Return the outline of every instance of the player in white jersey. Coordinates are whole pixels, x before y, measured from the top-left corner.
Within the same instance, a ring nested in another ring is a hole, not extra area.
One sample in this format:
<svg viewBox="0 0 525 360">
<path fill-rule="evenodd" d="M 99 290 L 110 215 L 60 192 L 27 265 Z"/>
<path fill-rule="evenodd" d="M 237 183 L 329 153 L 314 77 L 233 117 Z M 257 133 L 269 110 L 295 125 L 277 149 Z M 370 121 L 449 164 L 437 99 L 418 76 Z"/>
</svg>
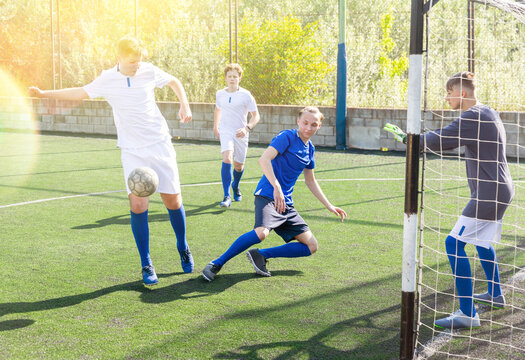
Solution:
<svg viewBox="0 0 525 360">
<path fill-rule="evenodd" d="M 125 180 L 132 170 L 141 166 L 147 166 L 155 170 L 159 178 L 158 192 L 169 213 L 170 220 L 176 236 L 183 270 L 187 273 L 192 272 L 194 267 L 193 259 L 186 240 L 186 217 L 182 201 L 180 184 L 175 152 L 171 141 L 171 137 L 167 124 L 156 103 L 154 91 L 156 87 L 170 86 L 176 94 L 181 104 L 179 114 L 182 123 L 191 121 L 192 115 L 184 88 L 178 79 L 149 63 L 143 62 L 145 50 L 137 39 L 127 35 L 118 42 L 117 56 L 118 62 L 113 68 L 106 70 L 91 83 L 82 87 L 43 91 L 35 87 L 29 88 L 29 94 L 34 97 L 65 100 L 81 100 L 100 97 L 105 98 L 112 107 L 118 138 L 117 144 L 120 148 Z M 148 197 L 139 197 L 131 193 L 126 181 L 125 181 L 130 202 L 131 226 L 141 260 L 143 281 L 145 285 L 154 285 L 159 282 L 149 254 Z"/>
<path fill-rule="evenodd" d="M 231 199 L 230 186 L 233 191 L 233 197 L 235 201 L 242 201 L 242 196 L 239 186 L 240 181 L 244 171 L 244 165 L 248 147 L 249 133 L 259 121 L 260 117 L 255 100 L 249 91 L 239 86 L 242 76 L 243 70 L 239 64 L 230 64 L 225 67 L 224 72 L 227 87 L 221 90 L 216 93 L 216 108 L 214 114 L 214 130 L 216 137 L 220 139 L 222 158 L 221 176 L 224 192 L 224 196 L 223 200 L 220 204 L 221 207 L 231 207 Z M 249 123 L 246 119 L 249 112 L 251 116 Z M 232 174 L 232 163 L 234 169 Z"/>
</svg>

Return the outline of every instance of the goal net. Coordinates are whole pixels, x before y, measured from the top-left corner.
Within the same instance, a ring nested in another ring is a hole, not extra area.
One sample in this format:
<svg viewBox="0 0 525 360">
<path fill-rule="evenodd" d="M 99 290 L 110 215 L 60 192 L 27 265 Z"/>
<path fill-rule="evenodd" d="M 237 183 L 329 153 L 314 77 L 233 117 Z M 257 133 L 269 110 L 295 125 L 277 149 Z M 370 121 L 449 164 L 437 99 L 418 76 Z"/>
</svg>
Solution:
<svg viewBox="0 0 525 360">
<path fill-rule="evenodd" d="M 504 124 L 507 138 L 507 160 L 514 185 L 515 195 L 503 218 L 501 242 L 495 248 L 499 266 L 501 287 L 506 300 L 506 308 L 498 310 L 476 303 L 476 309 L 480 316 L 481 328 L 452 331 L 434 327 L 434 321 L 447 316 L 459 308 L 459 300 L 445 246 L 445 240 L 471 197 L 466 175 L 464 149 L 460 148 L 452 151 L 436 152 L 425 147 L 422 160 L 421 205 L 419 223 L 420 239 L 418 257 L 418 293 L 416 331 L 416 354 L 418 358 L 447 359 L 525 359 L 525 162 L 525 22 L 525 2 L 506 0 L 442 0 L 429 2 L 425 18 L 425 52 L 423 72 L 423 92 L 424 110 L 422 118 L 422 131 L 429 131 L 445 127 L 461 114 L 457 111 L 450 110 L 445 101 L 446 83 L 450 76 L 459 72 L 469 70 L 476 75 L 478 101 L 498 111 Z M 471 265 L 474 293 L 487 292 L 487 280 L 474 245 L 467 244 L 465 248 Z"/>
</svg>

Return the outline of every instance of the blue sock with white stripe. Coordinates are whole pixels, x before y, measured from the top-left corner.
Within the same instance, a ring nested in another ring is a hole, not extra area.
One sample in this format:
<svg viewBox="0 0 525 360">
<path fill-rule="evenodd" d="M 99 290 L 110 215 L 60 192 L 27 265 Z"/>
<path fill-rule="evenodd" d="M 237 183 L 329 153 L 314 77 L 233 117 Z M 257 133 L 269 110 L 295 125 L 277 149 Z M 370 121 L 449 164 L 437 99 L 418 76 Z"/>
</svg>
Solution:
<svg viewBox="0 0 525 360">
<path fill-rule="evenodd" d="M 229 163 L 222 162 L 221 172 L 221 176 L 224 193 L 225 198 L 226 196 L 231 197 L 230 192 L 230 188 L 232 181 L 232 164 L 227 164 Z"/>
<path fill-rule="evenodd" d="M 233 172 L 233 178 L 232 187 L 233 189 L 237 189 L 239 186 L 240 181 L 242 176 L 244 172 L 244 169 L 240 172 L 234 169 Z"/>
<path fill-rule="evenodd" d="M 465 251 L 465 242 L 459 241 L 451 236 L 448 236 L 445 241 L 446 249 L 449 260 L 454 277 L 457 291 L 459 296 L 460 309 L 466 316 L 474 317 L 476 313 L 472 296 L 473 292 L 471 269 L 470 264 Z"/>
<path fill-rule="evenodd" d="M 141 260 L 142 267 L 152 264 L 149 252 L 149 237 L 148 214 L 148 209 L 144 212 L 139 214 L 130 211 L 131 217 L 131 226 L 132 230 L 139 253 Z"/>
<path fill-rule="evenodd" d="M 186 239 L 186 216 L 184 207 L 182 203 L 180 208 L 175 210 L 167 209 L 168 211 L 171 224 L 176 236 L 177 242 L 177 248 L 180 253 L 188 248 L 188 246 Z"/>
<path fill-rule="evenodd" d="M 244 234 L 237 238 L 227 251 L 216 260 L 212 261 L 214 264 L 222 266 L 228 261 L 235 256 L 249 248 L 253 245 L 261 242 L 255 230 L 253 230 Z"/>
<path fill-rule="evenodd" d="M 266 259 L 279 257 L 290 258 L 310 256 L 311 254 L 310 250 L 307 245 L 299 242 L 291 242 L 281 246 L 273 247 L 274 248 L 258 249 L 259 253 L 263 255 Z"/>
<path fill-rule="evenodd" d="M 496 297 L 502 294 L 501 290 L 499 274 L 499 270 L 496 257 L 495 250 L 491 244 L 489 249 L 483 248 L 485 247 L 476 246 L 477 251 L 480 258 L 481 264 L 486 275 L 488 282 L 488 291 L 491 296 Z"/>
</svg>

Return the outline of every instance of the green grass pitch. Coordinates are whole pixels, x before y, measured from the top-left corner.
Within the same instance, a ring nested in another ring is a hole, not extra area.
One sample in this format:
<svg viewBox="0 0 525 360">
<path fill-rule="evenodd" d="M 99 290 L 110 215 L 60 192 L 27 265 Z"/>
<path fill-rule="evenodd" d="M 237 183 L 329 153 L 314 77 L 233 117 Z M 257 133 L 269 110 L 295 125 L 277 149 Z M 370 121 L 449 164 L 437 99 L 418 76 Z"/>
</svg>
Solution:
<svg viewBox="0 0 525 360">
<path fill-rule="evenodd" d="M 73 137 L 0 132 L 2 147 L 0 182 L 0 244 L 2 284 L 0 288 L 0 359 L 393 359 L 398 358 L 404 187 L 404 154 L 317 151 L 315 174 L 325 193 L 333 204 L 346 210 L 350 217 L 342 224 L 319 203 L 302 182 L 297 183 L 294 194 L 295 205 L 319 240 L 319 250 L 314 256 L 300 259 L 271 259 L 268 265 L 272 278 L 257 277 L 243 253 L 226 264 L 213 283 L 206 283 L 199 274 L 206 264 L 217 257 L 239 236 L 253 227 L 253 190 L 262 173 L 256 161 L 265 148 L 252 146 L 249 150 L 242 186 L 244 200 L 225 210 L 218 207 L 223 193 L 220 181 L 220 147 L 216 144 L 175 142 L 182 187 L 182 193 L 187 214 L 187 238 L 195 260 L 196 270 L 192 275 L 182 273 L 174 235 L 158 193 L 150 198 L 150 250 L 160 283 L 151 291 L 141 284 L 139 257 L 131 232 L 127 197 L 124 188 L 119 150 L 114 139 Z M 282 245 L 282 240 L 273 233 L 260 247 Z M 88 197 L 84 194 L 109 192 Z"/>
</svg>

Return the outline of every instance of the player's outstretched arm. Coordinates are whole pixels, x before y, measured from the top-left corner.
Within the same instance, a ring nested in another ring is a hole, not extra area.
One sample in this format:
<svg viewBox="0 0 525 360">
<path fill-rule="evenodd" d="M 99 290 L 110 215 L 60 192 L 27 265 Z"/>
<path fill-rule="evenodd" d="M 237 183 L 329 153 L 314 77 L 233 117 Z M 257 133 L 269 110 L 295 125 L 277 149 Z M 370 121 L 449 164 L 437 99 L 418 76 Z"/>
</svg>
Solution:
<svg viewBox="0 0 525 360">
<path fill-rule="evenodd" d="M 390 132 L 394 135 L 395 139 L 402 143 L 406 144 L 406 133 L 400 128 L 396 125 L 388 123 L 384 126 L 384 128 L 383 129 Z"/>
<path fill-rule="evenodd" d="M 47 90 L 43 91 L 37 87 L 30 87 L 28 90 L 29 96 L 34 97 L 51 99 L 62 100 L 79 101 L 90 98 L 89 96 L 83 88 L 79 87 L 73 88 L 69 88 L 57 90 Z"/>
<path fill-rule="evenodd" d="M 181 122 L 186 123 L 191 121 L 192 115 L 188 100 L 184 88 L 182 84 L 178 79 L 175 78 L 167 84 L 174 90 L 181 105 L 179 112 L 179 116 L 181 120 Z"/>
<path fill-rule="evenodd" d="M 284 212 L 286 208 L 285 199 L 280 185 L 275 175 L 271 161 L 278 155 L 278 151 L 273 147 L 269 146 L 262 155 L 259 160 L 259 164 L 264 174 L 274 189 L 274 200 L 276 211 L 280 213 Z"/>
<path fill-rule="evenodd" d="M 330 211 L 340 217 L 341 223 L 347 217 L 347 213 L 343 209 L 333 206 L 329 201 L 324 194 L 317 181 L 315 177 L 313 169 L 304 169 L 303 174 L 304 172 L 305 182 L 309 189 L 320 202 Z"/>
</svg>

